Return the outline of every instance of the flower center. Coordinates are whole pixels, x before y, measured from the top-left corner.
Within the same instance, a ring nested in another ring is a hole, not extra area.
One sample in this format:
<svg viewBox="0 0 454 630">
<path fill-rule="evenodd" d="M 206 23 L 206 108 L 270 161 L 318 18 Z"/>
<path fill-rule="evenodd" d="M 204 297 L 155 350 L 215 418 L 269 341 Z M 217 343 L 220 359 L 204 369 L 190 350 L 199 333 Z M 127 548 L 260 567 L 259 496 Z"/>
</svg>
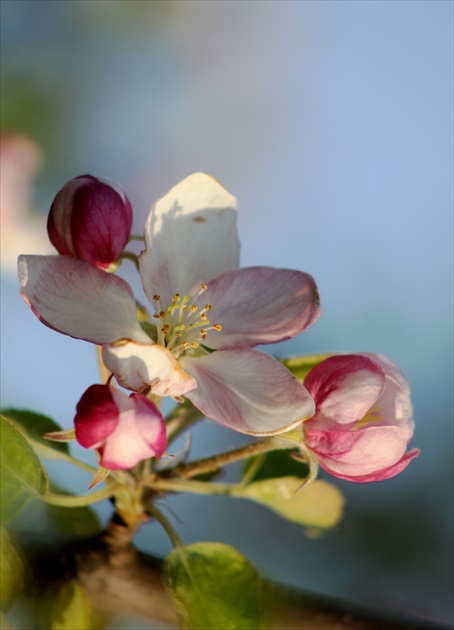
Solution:
<svg viewBox="0 0 454 630">
<path fill-rule="evenodd" d="M 192 299 L 186 295 L 182 297 L 178 293 L 173 296 L 172 303 L 165 310 L 161 310 L 160 295 L 154 295 L 153 299 L 156 305 L 156 311 L 152 317 L 156 320 L 157 332 L 157 343 L 167 348 L 177 359 L 187 352 L 192 354 L 206 338 L 207 332 L 212 330 L 221 331 L 223 326 L 216 323 L 211 326 L 207 314 L 211 309 L 211 304 L 206 304 L 202 307 L 196 303 L 207 288 L 207 284 L 201 284 L 199 291 Z"/>
<path fill-rule="evenodd" d="M 381 407 L 377 406 L 370 409 L 361 420 L 360 420 L 354 425 L 353 430 L 358 430 L 369 424 L 377 423 L 382 422 L 383 418 L 381 414 Z"/>
</svg>

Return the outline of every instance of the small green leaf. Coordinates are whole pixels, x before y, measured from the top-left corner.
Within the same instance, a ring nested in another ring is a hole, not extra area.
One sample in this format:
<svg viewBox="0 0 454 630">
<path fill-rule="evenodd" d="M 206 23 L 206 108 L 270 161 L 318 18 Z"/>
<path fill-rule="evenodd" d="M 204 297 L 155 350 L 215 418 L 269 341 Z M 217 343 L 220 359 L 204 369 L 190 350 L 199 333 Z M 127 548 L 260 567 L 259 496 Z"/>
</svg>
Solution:
<svg viewBox="0 0 454 630">
<path fill-rule="evenodd" d="M 175 548 L 167 558 L 164 565 L 164 577 L 166 586 L 174 603 L 183 628 L 190 630 L 202 629 L 211 630 L 258 630 L 263 627 L 261 620 L 261 607 L 262 581 L 255 569 L 235 548 L 219 543 L 197 543 L 190 546 Z"/>
<path fill-rule="evenodd" d="M 6 522 L 19 512 L 30 498 L 44 495 L 47 491 L 48 483 L 47 475 L 39 459 L 29 443 L 22 433 L 10 422 L 0 415 L 1 445 L 0 507 L 0 522 Z"/>
<path fill-rule="evenodd" d="M 335 526 L 342 518 L 344 500 L 342 495 L 336 487 L 323 480 L 316 480 L 301 489 L 301 479 L 294 477 L 282 477 L 273 479 L 268 479 L 254 482 L 249 485 L 235 489 L 233 496 L 249 499 L 265 505 L 286 519 L 309 528 L 320 528 L 325 529 Z"/>
<path fill-rule="evenodd" d="M 51 610 L 51 621 L 50 626 L 51 630 L 81 630 L 92 630 L 91 607 L 86 593 L 79 583 L 73 580 L 63 585 L 57 595 L 53 603 Z"/>
<path fill-rule="evenodd" d="M 17 595 L 22 592 L 24 584 L 24 564 L 20 556 L 12 544 L 7 531 L 4 527 L 0 527 L 0 605 L 2 610 L 8 610 L 10 605 Z"/>
<path fill-rule="evenodd" d="M 21 431 L 32 445 L 39 456 L 49 459 L 61 459 L 65 455 L 69 454 L 68 445 L 64 442 L 56 442 L 48 440 L 42 437 L 44 433 L 49 433 L 61 430 L 61 427 L 50 418 L 44 415 L 35 413 L 27 410 L 10 409 L 2 410 L 2 415 L 8 420 L 15 425 L 17 429 Z"/>
<path fill-rule="evenodd" d="M 322 353 L 324 354 L 319 354 L 296 357 L 292 357 L 282 360 L 283 365 L 288 368 L 298 380 L 303 381 L 308 372 L 317 365 L 334 354 L 335 353 Z"/>
<path fill-rule="evenodd" d="M 290 476 L 297 477 L 302 480 L 308 476 L 309 472 L 309 464 L 296 460 L 290 454 L 294 451 L 276 450 L 270 452 L 252 457 L 247 460 L 244 469 L 243 480 L 247 480 L 247 483 L 260 480 L 273 478 Z M 296 448 L 294 452 L 300 452 Z"/>
</svg>

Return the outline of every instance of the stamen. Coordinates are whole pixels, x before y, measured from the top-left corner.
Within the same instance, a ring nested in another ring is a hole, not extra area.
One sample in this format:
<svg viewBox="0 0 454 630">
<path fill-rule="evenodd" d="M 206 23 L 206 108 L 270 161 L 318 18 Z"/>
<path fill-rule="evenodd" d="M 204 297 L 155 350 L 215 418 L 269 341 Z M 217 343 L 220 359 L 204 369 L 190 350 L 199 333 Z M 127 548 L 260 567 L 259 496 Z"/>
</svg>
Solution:
<svg viewBox="0 0 454 630">
<path fill-rule="evenodd" d="M 208 318 L 206 314 L 206 313 L 202 312 L 200 315 L 200 319 L 205 322 L 209 321 L 208 320 Z"/>
<path fill-rule="evenodd" d="M 218 331 L 222 331 L 222 325 L 218 324 L 214 324 L 213 326 L 213 330 L 214 329 Z"/>
<path fill-rule="evenodd" d="M 156 311 L 153 315 L 153 318 L 158 319 L 160 319 L 162 315 L 160 314 L 162 313 L 156 313 Z"/>
<path fill-rule="evenodd" d="M 186 349 L 189 347 L 189 343 L 187 342 L 183 342 L 183 344 L 182 344 L 185 350 Z"/>
<path fill-rule="evenodd" d="M 160 295 L 156 294 L 153 296 L 153 300 L 158 301 L 160 300 Z"/>
<path fill-rule="evenodd" d="M 192 342 L 191 345 L 191 347 L 195 349 L 199 346 L 199 342 Z"/>
<path fill-rule="evenodd" d="M 190 311 L 193 313 L 197 311 L 197 307 L 196 305 L 192 305 L 190 308 Z"/>
</svg>

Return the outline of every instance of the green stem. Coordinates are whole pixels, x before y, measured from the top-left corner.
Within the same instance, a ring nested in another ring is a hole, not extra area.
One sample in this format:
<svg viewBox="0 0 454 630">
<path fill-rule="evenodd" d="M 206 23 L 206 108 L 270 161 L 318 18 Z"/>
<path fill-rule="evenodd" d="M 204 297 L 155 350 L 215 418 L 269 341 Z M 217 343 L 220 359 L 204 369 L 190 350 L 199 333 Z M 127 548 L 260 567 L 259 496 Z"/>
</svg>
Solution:
<svg viewBox="0 0 454 630">
<path fill-rule="evenodd" d="M 46 503 L 64 507 L 79 507 L 92 504 L 113 496 L 118 488 L 119 487 L 110 485 L 97 491 L 84 495 L 79 495 L 75 496 L 71 495 L 63 495 L 51 493 L 38 497 Z"/>
<path fill-rule="evenodd" d="M 184 544 L 181 538 L 173 526 L 167 518 L 163 515 L 161 511 L 157 509 L 154 505 L 150 504 L 146 506 L 146 511 L 158 521 L 166 532 L 174 547 L 183 547 Z"/>
<path fill-rule="evenodd" d="M 210 472 L 228 464 L 262 453 L 277 449 L 290 450 L 295 448 L 295 443 L 274 437 L 268 437 L 264 439 L 230 451 L 207 458 L 194 461 L 187 464 L 181 464 L 172 471 L 172 476 L 179 476 L 187 479 L 208 472 Z"/>
<path fill-rule="evenodd" d="M 211 483 L 179 479 L 158 479 L 148 484 L 154 490 L 158 490 L 166 492 L 186 492 L 195 494 L 216 495 L 229 495 L 234 494 L 237 487 L 235 484 L 227 484 Z"/>
<path fill-rule="evenodd" d="M 171 412 L 166 419 L 167 433 L 168 445 L 170 445 L 178 436 L 192 425 L 203 417 L 202 413 L 190 403 L 183 403 Z"/>
<path fill-rule="evenodd" d="M 137 270 L 139 270 L 139 266 L 138 257 L 135 253 L 127 251 L 123 251 L 118 260 L 118 261 L 122 262 L 124 260 L 130 260 L 135 266 Z"/>
</svg>

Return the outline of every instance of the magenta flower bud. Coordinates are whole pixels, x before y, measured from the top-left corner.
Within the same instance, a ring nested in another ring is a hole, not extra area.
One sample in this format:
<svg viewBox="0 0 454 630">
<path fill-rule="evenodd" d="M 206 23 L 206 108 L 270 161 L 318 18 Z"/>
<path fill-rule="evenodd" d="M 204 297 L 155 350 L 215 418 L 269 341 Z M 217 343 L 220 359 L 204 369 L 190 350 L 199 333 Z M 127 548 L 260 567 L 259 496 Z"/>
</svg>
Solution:
<svg viewBox="0 0 454 630">
<path fill-rule="evenodd" d="M 316 406 L 316 415 L 304 422 L 305 444 L 316 456 L 321 467 L 338 478 L 360 483 L 385 480 L 402 472 L 419 453 L 418 449 L 406 450 L 413 435 L 414 425 L 408 382 L 397 366 L 384 356 L 370 353 L 354 355 L 342 355 L 330 357 L 311 370 L 303 382 L 314 399 Z"/>
<path fill-rule="evenodd" d="M 83 175 L 72 179 L 64 185 L 56 195 L 49 212 L 47 227 L 50 240 L 60 254 L 82 259 L 105 269 L 119 257 L 129 238 L 132 224 L 132 207 L 125 194 L 117 184 L 109 180 L 88 175 Z"/>
<path fill-rule="evenodd" d="M 129 396 L 110 385 L 92 385 L 84 393 L 76 407 L 75 427 L 76 439 L 83 447 L 97 450 L 100 456 L 100 466 L 113 470 L 125 470 L 134 467 L 139 461 L 152 457 L 161 457 L 167 445 L 165 423 L 162 415 L 154 403 L 142 394 L 133 393 Z"/>
</svg>

